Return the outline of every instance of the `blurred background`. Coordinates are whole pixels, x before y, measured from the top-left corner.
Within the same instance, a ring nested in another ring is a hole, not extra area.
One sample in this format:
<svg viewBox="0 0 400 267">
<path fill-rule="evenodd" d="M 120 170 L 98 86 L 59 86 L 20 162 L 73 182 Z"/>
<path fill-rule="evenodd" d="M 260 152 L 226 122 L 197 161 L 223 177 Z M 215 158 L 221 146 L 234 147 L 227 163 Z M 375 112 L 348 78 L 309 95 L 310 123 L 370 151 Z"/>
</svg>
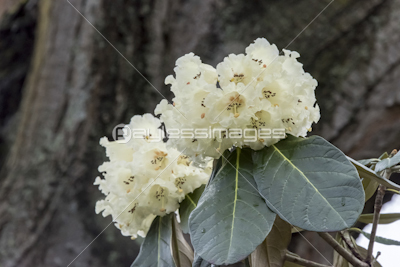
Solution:
<svg viewBox="0 0 400 267">
<path fill-rule="evenodd" d="M 258 37 L 264 37 L 281 48 L 299 51 L 305 70 L 318 80 L 317 97 L 322 117 L 311 133 L 321 135 L 355 159 L 378 157 L 384 152 L 400 146 L 400 0 L 335 0 L 327 7 L 330 1 L 264 0 L 245 1 L 241 0 L 112 0 L 0 0 L 0 267 L 27 266 L 67 266 L 112 220 L 95 214 L 94 205 L 102 196 L 93 182 L 98 173 L 97 168 L 105 159 L 105 153 L 98 143 L 102 136 L 111 136 L 112 128 L 119 123 L 127 123 L 133 115 L 153 111 L 157 103 L 163 98 L 157 90 L 169 99 L 173 97 L 164 83 L 165 76 L 172 74 L 176 58 L 190 52 L 199 55 L 204 62 L 214 66 L 230 53 L 244 53 L 244 48 Z M 70 266 L 130 266 L 138 252 L 139 246 L 111 225 Z M 300 236 L 294 236 L 290 249 L 304 257 L 327 264 L 322 256 Z M 303 234 L 327 259 L 332 260 L 332 250 L 317 236 L 307 232 Z M 155 86 L 156 90 L 140 75 L 138 71 Z M 365 209 L 372 212 L 372 202 Z"/>
</svg>

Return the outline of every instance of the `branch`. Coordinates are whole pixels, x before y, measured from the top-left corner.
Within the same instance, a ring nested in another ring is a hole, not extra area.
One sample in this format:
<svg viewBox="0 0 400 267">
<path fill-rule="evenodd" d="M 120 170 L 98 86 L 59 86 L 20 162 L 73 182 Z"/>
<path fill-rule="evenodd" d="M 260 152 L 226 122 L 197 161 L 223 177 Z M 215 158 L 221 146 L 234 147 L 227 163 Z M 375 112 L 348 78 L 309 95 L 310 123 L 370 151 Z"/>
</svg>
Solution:
<svg viewBox="0 0 400 267">
<path fill-rule="evenodd" d="M 285 256 L 285 260 L 302 265 L 302 266 L 311 267 L 330 267 L 330 266 L 322 264 L 321 264 L 308 260 L 298 257 L 295 256 L 288 253 Z"/>
<path fill-rule="evenodd" d="M 358 259 L 363 260 L 363 257 L 362 257 L 354 246 L 353 243 L 349 237 L 349 235 L 348 231 L 344 232 L 345 231 L 341 231 L 339 232 L 342 238 L 346 244 L 353 254 L 353 255 L 357 257 Z"/>
<path fill-rule="evenodd" d="M 370 267 L 370 265 L 360 260 L 355 256 L 347 250 L 340 245 L 330 234 L 323 232 L 318 232 L 321 238 L 322 238 L 334 249 L 344 258 L 355 267 Z"/>
<path fill-rule="evenodd" d="M 373 250 L 377 229 L 377 228 L 379 221 L 380 214 L 383 203 L 383 198 L 385 194 L 386 187 L 385 186 L 381 184 L 378 188 L 377 195 L 375 199 L 374 213 L 373 222 L 370 240 L 368 248 L 366 262 L 371 263 L 373 258 L 372 256 Z M 384 178 L 389 179 L 391 174 L 389 170 L 385 170 L 384 174 Z"/>
</svg>

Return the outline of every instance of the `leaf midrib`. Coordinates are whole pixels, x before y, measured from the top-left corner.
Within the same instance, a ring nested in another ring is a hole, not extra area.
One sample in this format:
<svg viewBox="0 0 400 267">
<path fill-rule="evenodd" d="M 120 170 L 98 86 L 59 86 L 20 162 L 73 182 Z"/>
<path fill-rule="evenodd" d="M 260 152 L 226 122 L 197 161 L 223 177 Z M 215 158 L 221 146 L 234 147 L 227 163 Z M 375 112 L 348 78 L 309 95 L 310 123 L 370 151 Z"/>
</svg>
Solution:
<svg viewBox="0 0 400 267">
<path fill-rule="evenodd" d="M 186 198 L 188 198 L 190 202 L 191 202 L 195 209 L 197 206 L 196 204 L 189 195 L 186 195 Z"/>
<path fill-rule="evenodd" d="M 160 247 L 161 239 L 160 241 L 161 237 L 161 217 L 159 217 L 159 221 L 158 234 L 158 255 L 157 266 L 159 266 L 160 262 Z"/>
<path fill-rule="evenodd" d="M 228 258 L 229 256 L 233 238 L 233 234 L 235 217 L 236 208 L 238 189 L 238 185 L 239 163 L 240 153 L 241 151 L 238 147 L 237 150 L 236 166 L 235 181 L 235 194 L 233 211 L 232 216 L 231 234 L 230 239 L 230 243 L 228 249 Z"/>
<path fill-rule="evenodd" d="M 302 171 L 295 166 L 278 148 L 274 145 L 272 145 L 274 148 L 284 159 L 286 161 L 303 176 L 306 180 L 315 190 L 329 206 L 338 216 L 346 226 L 348 226 L 347 224 L 336 210 L 327 200 L 313 184 Z"/>
</svg>

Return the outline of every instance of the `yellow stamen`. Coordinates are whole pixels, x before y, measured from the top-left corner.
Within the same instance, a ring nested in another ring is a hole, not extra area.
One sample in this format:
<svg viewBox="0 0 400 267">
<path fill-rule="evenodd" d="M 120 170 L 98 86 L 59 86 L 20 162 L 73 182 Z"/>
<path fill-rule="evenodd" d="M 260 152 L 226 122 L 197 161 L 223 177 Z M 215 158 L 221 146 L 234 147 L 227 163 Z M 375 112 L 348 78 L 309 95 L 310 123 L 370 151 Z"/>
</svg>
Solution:
<svg viewBox="0 0 400 267">
<path fill-rule="evenodd" d="M 168 154 L 162 151 L 157 151 L 155 152 L 154 161 L 153 159 L 152 164 L 158 164 L 155 167 L 155 169 L 156 171 L 160 169 L 162 166 L 163 162 L 165 158 Z"/>
<path fill-rule="evenodd" d="M 240 116 L 240 113 L 235 113 L 234 116 L 236 118 Z"/>
</svg>

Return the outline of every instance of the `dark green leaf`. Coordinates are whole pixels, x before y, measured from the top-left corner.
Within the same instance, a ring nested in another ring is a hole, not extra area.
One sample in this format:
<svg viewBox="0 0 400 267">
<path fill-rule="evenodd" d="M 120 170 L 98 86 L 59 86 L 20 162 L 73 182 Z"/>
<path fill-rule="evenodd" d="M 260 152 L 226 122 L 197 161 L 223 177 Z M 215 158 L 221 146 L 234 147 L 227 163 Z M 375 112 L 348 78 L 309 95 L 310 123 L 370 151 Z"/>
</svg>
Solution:
<svg viewBox="0 0 400 267">
<path fill-rule="evenodd" d="M 341 151 L 321 137 L 315 136 L 306 139 L 291 136 L 275 145 L 252 153 L 255 166 L 254 175 L 259 190 L 266 201 L 267 205 L 283 219 L 294 225 L 307 230 L 323 232 L 324 231 L 335 231 L 347 228 L 354 224 L 362 211 L 364 204 L 364 190 L 355 168 Z"/>
<path fill-rule="evenodd" d="M 192 249 L 190 245 L 188 244 L 183 235 L 179 225 L 175 217 L 176 216 L 173 216 L 172 221 L 172 238 L 171 242 L 172 250 L 172 255 L 176 266 L 178 267 L 182 267 L 191 266 L 193 262 L 194 254 Z"/>
<path fill-rule="evenodd" d="M 384 152 L 379 158 L 379 160 L 381 160 L 385 159 L 389 157 L 389 154 L 386 152 Z"/>
<path fill-rule="evenodd" d="M 377 189 L 379 185 L 379 183 L 374 180 L 368 178 L 364 178 L 362 181 L 363 186 L 365 194 L 365 202 L 367 201 L 373 196 Z"/>
<path fill-rule="evenodd" d="M 387 214 L 380 214 L 379 224 L 389 224 L 398 220 L 400 220 L 400 213 L 389 213 Z M 371 214 L 363 214 L 359 217 L 358 221 L 364 223 L 368 224 L 373 222 L 373 218 L 374 214 L 373 213 Z"/>
<path fill-rule="evenodd" d="M 299 227 L 293 226 L 292 224 L 292 227 L 291 232 L 294 233 L 298 233 L 303 231 L 305 230 Z"/>
<path fill-rule="evenodd" d="M 396 190 L 400 190 L 400 186 L 385 178 L 380 176 L 374 171 L 372 169 L 368 168 L 349 157 L 347 157 L 356 168 L 361 178 L 374 180 L 379 183 L 386 186 L 386 187 L 391 188 Z"/>
<path fill-rule="evenodd" d="M 303 266 L 289 261 L 285 261 L 283 267 L 303 267 Z"/>
<path fill-rule="evenodd" d="M 237 149 L 230 155 L 226 164 L 222 166 L 220 170 L 215 177 L 206 188 L 201 197 L 198 204 L 189 217 L 189 224 L 192 243 L 196 251 L 201 257 L 207 261 L 218 265 L 235 263 L 247 257 L 265 239 L 271 228 L 275 218 L 275 214 L 268 208 L 263 199 L 258 193 L 252 173 L 253 167 L 251 159 L 251 151 L 247 149 L 242 150 Z"/>
<path fill-rule="evenodd" d="M 190 213 L 196 208 L 198 201 L 200 198 L 204 190 L 205 186 L 206 185 L 202 185 L 202 186 L 198 188 L 191 193 L 186 195 L 184 200 L 181 202 L 179 210 L 182 231 L 185 233 L 189 233 L 189 227 L 188 222 Z"/>
<path fill-rule="evenodd" d="M 375 172 L 379 172 L 392 167 L 400 163 L 400 153 L 396 153 L 392 158 L 387 158 L 382 160 L 375 165 Z"/>
<path fill-rule="evenodd" d="M 290 242 L 292 234 L 291 232 L 292 228 L 290 224 L 283 220 L 277 215 L 274 224 L 270 232 L 267 237 L 257 248 L 250 256 L 251 262 L 251 267 L 281 267 L 283 266 L 286 250 Z"/>
<path fill-rule="evenodd" d="M 382 237 L 376 236 L 375 238 L 375 242 L 376 242 L 387 245 L 393 245 L 400 246 L 400 241 L 389 239 Z M 351 228 L 350 230 L 358 232 L 362 234 L 367 238 L 370 239 L 371 235 L 370 234 L 363 231 L 357 228 Z"/>
<path fill-rule="evenodd" d="M 208 187 L 208 184 L 212 181 L 216 174 L 218 172 L 222 165 L 223 157 L 218 158 L 220 159 L 214 159 L 213 164 L 212 172 L 209 180 L 207 184 Z"/>
<path fill-rule="evenodd" d="M 232 152 L 228 149 L 224 151 L 219 159 L 215 159 L 213 163 L 213 168 L 210 179 L 209 180 L 207 186 L 214 178 L 217 173 L 218 173 L 222 166 L 225 166 L 223 165 L 227 164 L 227 159 Z"/>
<path fill-rule="evenodd" d="M 194 259 L 193 266 L 194 267 L 211 267 L 212 265 L 212 264 L 208 262 L 203 259 L 198 255 L 196 255 Z"/>
<path fill-rule="evenodd" d="M 175 267 L 175 265 L 171 253 L 171 249 L 170 245 L 171 241 L 172 225 L 172 216 L 176 215 L 173 213 L 162 217 L 157 217 L 155 218 L 145 239 L 141 246 L 139 254 L 135 260 L 130 267 L 151 267 L 155 266 L 160 267 Z"/>
<path fill-rule="evenodd" d="M 378 161 L 378 159 L 372 158 L 373 159 L 368 159 L 358 160 L 358 162 L 366 166 L 367 166 L 374 162 Z"/>
</svg>

